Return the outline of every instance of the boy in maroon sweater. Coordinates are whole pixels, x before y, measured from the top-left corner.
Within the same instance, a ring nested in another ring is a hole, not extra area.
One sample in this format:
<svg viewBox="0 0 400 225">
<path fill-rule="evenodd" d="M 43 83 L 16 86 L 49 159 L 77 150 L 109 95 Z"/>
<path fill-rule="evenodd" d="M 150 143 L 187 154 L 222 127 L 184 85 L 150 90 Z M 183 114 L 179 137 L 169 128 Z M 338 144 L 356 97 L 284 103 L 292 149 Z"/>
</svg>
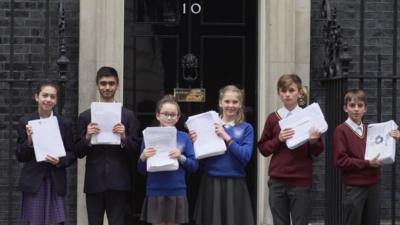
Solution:
<svg viewBox="0 0 400 225">
<path fill-rule="evenodd" d="M 273 225 L 307 225 L 310 211 L 310 193 L 312 182 L 312 164 L 313 156 L 317 156 L 323 151 L 323 146 L 320 137 L 320 133 L 318 129 L 314 128 L 310 129 L 310 138 L 308 142 L 292 150 L 287 147 L 285 141 L 294 136 L 294 130 L 290 128 L 280 129 L 278 121 L 304 109 L 299 107 L 297 102 L 302 93 L 302 88 L 301 79 L 295 74 L 281 75 L 277 85 L 278 94 L 283 104 L 283 107 L 272 113 L 267 118 L 261 138 L 258 143 L 259 152 L 266 157 L 272 156 L 270 161 L 269 170 L 269 174 L 270 178 L 268 182 L 269 190 L 269 202 L 273 218 Z"/>
<path fill-rule="evenodd" d="M 334 162 L 341 169 L 342 175 L 342 181 L 344 184 L 344 192 L 342 202 L 345 212 L 345 225 L 379 225 L 379 210 L 380 208 L 379 195 L 380 165 L 378 159 L 379 155 L 371 160 L 364 160 L 366 146 L 367 126 L 362 123 L 362 118 L 367 109 L 367 105 L 365 93 L 362 90 L 354 89 L 347 92 L 344 98 L 344 110 L 348 115 L 348 119 L 343 123 L 337 126 L 334 132 L 333 140 Z M 394 130 L 389 133 L 390 136 L 398 138 L 400 134 L 399 130 Z"/>
</svg>

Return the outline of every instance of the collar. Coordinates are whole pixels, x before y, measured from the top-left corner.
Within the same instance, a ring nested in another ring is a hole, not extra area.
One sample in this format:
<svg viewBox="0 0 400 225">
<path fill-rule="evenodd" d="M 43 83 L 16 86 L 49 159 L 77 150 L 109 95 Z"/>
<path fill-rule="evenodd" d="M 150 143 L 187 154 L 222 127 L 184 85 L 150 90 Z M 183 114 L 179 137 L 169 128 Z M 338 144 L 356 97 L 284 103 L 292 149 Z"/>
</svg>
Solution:
<svg viewBox="0 0 400 225">
<path fill-rule="evenodd" d="M 112 102 L 101 102 L 100 98 L 97 102 L 102 103 L 118 103 L 118 101 L 114 99 Z"/>
<path fill-rule="evenodd" d="M 284 106 L 278 109 L 277 112 L 278 114 L 282 119 L 294 114 L 304 109 L 302 109 L 302 108 L 297 105 L 296 106 L 293 110 L 290 111 L 285 107 Z M 290 114 L 290 115 L 287 114 L 291 113 Z"/>
<path fill-rule="evenodd" d="M 357 132 L 357 129 L 360 128 L 361 130 L 362 132 L 364 127 L 362 121 L 360 125 L 359 125 L 353 121 L 349 116 L 345 122 L 353 131 Z"/>
<path fill-rule="evenodd" d="M 226 122 L 222 121 L 222 125 L 226 128 L 233 127 L 235 125 L 234 121 Z"/>
<path fill-rule="evenodd" d="M 49 118 L 53 116 L 53 110 L 52 110 L 49 117 L 46 118 Z M 38 113 L 39 118 L 42 119 L 46 119 L 41 117 L 40 117 Z"/>
</svg>

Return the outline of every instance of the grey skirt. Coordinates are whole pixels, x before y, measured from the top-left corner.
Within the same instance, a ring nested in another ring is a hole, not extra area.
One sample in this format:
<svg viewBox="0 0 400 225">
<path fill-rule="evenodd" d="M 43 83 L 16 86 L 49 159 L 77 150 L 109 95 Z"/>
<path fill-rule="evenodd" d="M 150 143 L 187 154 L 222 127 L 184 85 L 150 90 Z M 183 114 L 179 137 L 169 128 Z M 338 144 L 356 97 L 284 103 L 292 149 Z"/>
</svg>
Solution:
<svg viewBox="0 0 400 225">
<path fill-rule="evenodd" d="M 254 225 L 255 223 L 248 189 L 244 178 L 240 177 L 216 177 L 205 175 L 202 178 L 196 203 L 194 214 L 194 219 L 197 225 Z"/>
<path fill-rule="evenodd" d="M 141 220 L 146 222 L 155 224 L 160 223 L 174 223 L 181 224 L 189 222 L 189 212 L 188 201 L 186 196 L 146 196 L 142 207 L 141 216 Z"/>
</svg>

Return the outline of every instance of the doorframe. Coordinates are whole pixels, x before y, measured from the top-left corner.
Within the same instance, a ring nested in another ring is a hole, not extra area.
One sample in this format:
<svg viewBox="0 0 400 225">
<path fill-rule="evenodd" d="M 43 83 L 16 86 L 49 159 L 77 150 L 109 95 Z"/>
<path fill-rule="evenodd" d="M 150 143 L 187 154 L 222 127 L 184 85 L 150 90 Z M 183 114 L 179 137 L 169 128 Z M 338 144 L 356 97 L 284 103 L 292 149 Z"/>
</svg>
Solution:
<svg viewBox="0 0 400 225">
<path fill-rule="evenodd" d="M 276 82 L 280 74 L 294 72 L 300 75 L 306 86 L 309 82 L 310 34 L 310 16 L 311 0 L 258 0 L 258 73 L 257 77 L 258 85 L 258 120 L 257 129 L 260 136 L 267 115 L 279 106 L 279 99 L 270 97 L 276 95 Z M 79 80 L 79 111 L 87 108 L 91 101 L 95 101 L 97 94 L 92 76 L 100 65 L 110 65 L 118 68 L 122 77 L 123 60 L 124 12 L 124 0 L 118 0 L 109 5 L 107 0 L 81 0 L 80 9 Z M 269 165 L 269 160 L 259 154 L 258 160 L 257 199 L 257 225 L 268 225 L 272 223 L 268 202 L 267 175 L 267 169 Z M 81 158 L 78 163 L 77 199 L 78 203 L 77 216 L 77 225 L 87 224 L 85 198 L 83 192 L 84 162 Z M 108 18 L 108 22 L 103 24 L 99 22 L 103 18 Z M 98 37 L 93 39 L 93 33 L 103 33 Z M 122 94 L 118 95 L 118 100 L 122 102 Z M 123 91 L 123 83 L 120 83 L 120 91 Z M 114 15 L 109 17 L 102 15 Z M 94 85 L 86 85 L 91 82 Z"/>
<path fill-rule="evenodd" d="M 258 117 L 257 122 L 258 140 L 261 135 L 265 121 L 269 113 L 281 106 L 277 93 L 276 83 L 282 73 L 297 73 L 301 78 L 304 85 L 309 87 L 310 73 L 310 52 L 311 4 L 311 0 L 258 0 L 258 73 L 257 77 L 258 85 Z M 257 161 L 258 165 L 257 178 L 257 216 L 256 214 L 257 225 L 272 225 L 272 218 L 268 201 L 268 170 L 270 157 L 266 158 L 259 153 Z"/>
</svg>

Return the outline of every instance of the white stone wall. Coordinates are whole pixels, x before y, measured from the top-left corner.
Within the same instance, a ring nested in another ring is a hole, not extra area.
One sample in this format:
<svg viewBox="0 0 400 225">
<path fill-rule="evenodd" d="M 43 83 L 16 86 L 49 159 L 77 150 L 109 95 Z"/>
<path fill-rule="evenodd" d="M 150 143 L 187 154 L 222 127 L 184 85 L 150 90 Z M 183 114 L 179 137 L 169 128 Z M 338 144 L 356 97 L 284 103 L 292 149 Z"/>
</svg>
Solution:
<svg viewBox="0 0 400 225">
<path fill-rule="evenodd" d="M 302 79 L 304 85 L 309 87 L 310 67 L 310 34 L 311 0 L 259 0 L 258 6 L 259 10 L 259 40 L 258 47 L 259 51 L 258 56 L 259 67 L 258 76 L 258 104 L 259 108 L 258 117 L 258 134 L 261 135 L 267 115 L 281 106 L 280 101 L 277 95 L 277 89 L 276 84 L 279 77 L 285 73 L 297 73 Z M 272 225 L 272 219 L 268 202 L 268 185 L 267 187 L 269 158 L 267 159 L 260 154 L 258 158 L 258 192 L 257 215 L 257 225 Z"/>
<path fill-rule="evenodd" d="M 89 108 L 91 102 L 98 100 L 98 94 L 96 89 L 95 80 L 97 70 L 102 66 L 110 66 L 115 68 L 119 75 L 119 89 L 117 93 L 116 100 L 122 102 L 123 78 L 124 70 L 123 72 L 124 18 L 124 0 L 80 0 L 80 28 L 79 51 L 79 113 Z M 85 196 L 83 192 L 83 187 L 85 168 L 85 159 L 78 159 L 77 212 L 77 225 L 87 225 L 87 218 Z M 104 222 L 107 225 L 107 221 Z"/>
</svg>

